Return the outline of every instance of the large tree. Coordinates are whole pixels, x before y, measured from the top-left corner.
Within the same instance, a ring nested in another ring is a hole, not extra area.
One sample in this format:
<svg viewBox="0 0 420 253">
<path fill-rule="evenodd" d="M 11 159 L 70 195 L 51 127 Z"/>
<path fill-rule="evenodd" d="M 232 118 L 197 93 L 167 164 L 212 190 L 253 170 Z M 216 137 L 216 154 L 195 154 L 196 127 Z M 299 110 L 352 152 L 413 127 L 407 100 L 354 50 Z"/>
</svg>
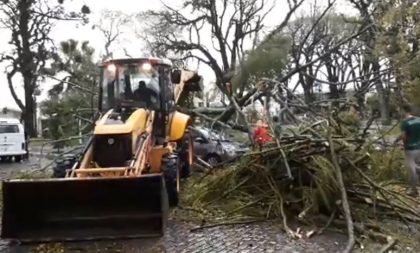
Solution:
<svg viewBox="0 0 420 253">
<path fill-rule="evenodd" d="M 47 1 L 37 0 L 0 0 L 0 24 L 10 33 L 10 42 L 11 50 L 2 55 L 1 60 L 7 61 L 8 65 L 6 70 L 9 89 L 16 103 L 21 110 L 26 132 L 31 136 L 36 136 L 36 101 L 35 97 L 39 88 L 40 75 L 46 64 L 54 47 L 50 35 L 56 20 L 82 20 L 90 11 L 88 7 L 84 5 L 80 12 L 66 12 L 65 8 L 62 0 L 52 3 Z M 20 98 L 17 94 L 15 89 L 16 74 L 20 74 L 21 79 L 23 80 L 24 98 Z"/>
<path fill-rule="evenodd" d="M 126 14 L 119 11 L 103 10 L 101 13 L 101 17 L 99 21 L 93 27 L 98 29 L 101 33 L 103 37 L 104 41 L 104 48 L 105 52 L 102 55 L 102 59 L 105 60 L 112 59 L 113 57 L 114 45 L 117 44 L 121 48 L 122 43 L 121 39 L 124 34 L 124 29 L 132 20 L 132 16 Z M 123 48 L 127 56 L 129 56 L 125 48 Z"/>
<path fill-rule="evenodd" d="M 393 87 L 397 95 L 397 100 L 401 105 L 401 102 L 408 102 L 420 106 L 419 98 L 420 94 L 420 6 L 416 1 L 408 0 L 403 0 L 399 1 L 384 1 L 377 4 L 378 13 L 376 17 L 378 24 L 381 28 L 376 49 L 381 56 L 389 60 L 395 76 L 395 84 Z"/>
<path fill-rule="evenodd" d="M 259 88 L 244 89 L 246 83 L 234 90 L 230 90 L 228 84 L 238 71 L 241 62 L 244 62 L 247 50 L 255 49 L 263 36 L 264 22 L 266 17 L 272 9 L 273 3 L 267 0 L 221 0 L 211 1 L 185 0 L 181 8 L 177 8 L 165 5 L 162 11 L 148 11 L 139 15 L 139 20 L 145 20 L 144 24 L 146 28 L 141 35 L 156 56 L 180 56 L 184 59 L 195 59 L 207 65 L 213 70 L 216 80 L 215 84 L 222 93 L 228 97 L 230 103 L 227 110 L 219 118 L 223 121 L 227 121 L 239 107 L 244 106 Z M 294 12 L 300 7 L 304 0 L 288 0 L 289 11 L 283 21 L 279 21 L 280 25 L 271 33 L 274 34 L 283 29 Z"/>
<path fill-rule="evenodd" d="M 43 113 L 47 118 L 47 124 L 49 129 L 50 138 L 57 139 L 75 135 L 81 130 L 79 122 L 83 122 L 86 131 L 90 130 L 89 127 L 93 121 L 93 113 L 97 106 L 98 69 L 94 61 L 94 49 L 86 42 L 80 43 L 74 40 L 60 42 L 60 47 L 58 53 L 53 55 L 54 60 L 50 68 L 45 71 L 52 75 L 50 78 L 58 81 L 48 92 L 48 100 L 44 101 L 41 106 Z"/>
<path fill-rule="evenodd" d="M 365 71 L 364 75 L 372 74 L 374 78 L 374 83 L 379 100 L 381 117 L 382 121 L 386 124 L 390 123 L 390 118 L 389 97 L 383 81 L 381 78 L 381 63 L 380 58 L 375 49 L 378 42 L 378 39 L 381 27 L 378 23 L 377 17 L 378 13 L 378 7 L 379 1 L 371 0 L 349 0 L 359 12 L 361 17 L 361 26 L 367 29 L 366 33 L 359 39 L 364 42 L 363 51 L 363 68 Z"/>
</svg>

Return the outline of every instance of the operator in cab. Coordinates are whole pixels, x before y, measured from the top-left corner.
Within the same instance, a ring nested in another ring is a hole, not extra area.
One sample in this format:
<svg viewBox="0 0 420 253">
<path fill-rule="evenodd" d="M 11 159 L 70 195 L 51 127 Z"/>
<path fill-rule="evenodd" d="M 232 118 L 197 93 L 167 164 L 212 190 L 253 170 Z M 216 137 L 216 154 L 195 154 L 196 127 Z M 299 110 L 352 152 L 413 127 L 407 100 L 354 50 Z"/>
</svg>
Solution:
<svg viewBox="0 0 420 253">
<path fill-rule="evenodd" d="M 140 103 L 144 103 L 145 107 L 150 108 L 151 106 L 157 102 L 157 96 L 156 92 L 151 89 L 147 87 L 145 81 L 144 82 L 143 80 L 138 83 L 138 87 L 137 88 L 134 92 L 134 99 L 135 101 Z"/>
<path fill-rule="evenodd" d="M 114 108 L 118 111 L 123 111 L 129 115 L 136 108 L 145 108 L 151 110 L 155 110 L 160 108 L 160 98 L 159 75 L 156 69 L 151 65 L 146 63 L 139 66 L 134 64 L 116 65 L 111 65 L 112 67 L 108 67 L 105 77 L 107 84 L 106 92 L 103 95 L 105 104 L 107 108 Z"/>
</svg>

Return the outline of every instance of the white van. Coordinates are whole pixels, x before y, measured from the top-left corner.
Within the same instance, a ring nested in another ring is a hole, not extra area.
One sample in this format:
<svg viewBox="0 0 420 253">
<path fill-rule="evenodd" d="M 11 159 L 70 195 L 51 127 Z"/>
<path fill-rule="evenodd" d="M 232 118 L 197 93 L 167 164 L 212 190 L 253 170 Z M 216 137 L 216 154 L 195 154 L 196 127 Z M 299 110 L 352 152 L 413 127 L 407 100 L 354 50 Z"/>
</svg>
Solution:
<svg viewBox="0 0 420 253">
<path fill-rule="evenodd" d="M 16 162 L 20 162 L 27 154 L 26 147 L 26 143 L 24 129 L 23 125 L 16 119 L 0 118 L 0 158 L 3 160 L 10 160 L 13 156 Z"/>
</svg>

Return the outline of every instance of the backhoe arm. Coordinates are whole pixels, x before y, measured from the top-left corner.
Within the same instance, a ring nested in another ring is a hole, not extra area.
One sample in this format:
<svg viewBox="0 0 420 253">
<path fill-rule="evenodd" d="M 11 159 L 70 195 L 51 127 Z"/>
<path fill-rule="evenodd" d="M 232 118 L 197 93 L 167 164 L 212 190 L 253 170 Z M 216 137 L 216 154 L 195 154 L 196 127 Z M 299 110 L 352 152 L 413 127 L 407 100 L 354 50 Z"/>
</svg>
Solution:
<svg viewBox="0 0 420 253">
<path fill-rule="evenodd" d="M 175 84 L 175 103 L 177 104 L 181 101 L 187 96 L 188 96 L 189 92 L 199 92 L 203 91 L 203 80 L 202 76 L 198 75 L 196 72 L 187 70 L 181 70 L 181 76 L 179 84 Z"/>
</svg>

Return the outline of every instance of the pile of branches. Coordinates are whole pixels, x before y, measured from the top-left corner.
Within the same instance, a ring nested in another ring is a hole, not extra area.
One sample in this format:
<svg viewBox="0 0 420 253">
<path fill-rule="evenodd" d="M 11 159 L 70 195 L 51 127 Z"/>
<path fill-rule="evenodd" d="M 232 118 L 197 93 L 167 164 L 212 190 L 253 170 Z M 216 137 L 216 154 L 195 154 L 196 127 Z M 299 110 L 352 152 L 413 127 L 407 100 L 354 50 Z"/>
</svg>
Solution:
<svg viewBox="0 0 420 253">
<path fill-rule="evenodd" d="M 261 151 L 254 151 L 247 154 L 235 163 L 216 169 L 209 173 L 191 180 L 188 186 L 188 193 L 185 197 L 186 205 L 195 210 L 200 210 L 203 219 L 210 220 L 217 224 L 234 223 L 272 219 L 278 219 L 282 228 L 293 238 L 300 238 L 322 232 L 326 229 L 338 228 L 347 231 L 349 240 L 346 251 L 350 253 L 359 237 L 366 236 L 386 244 L 385 248 L 390 249 L 396 242 L 396 238 L 391 237 L 376 224 L 384 218 L 398 219 L 407 224 L 420 221 L 420 215 L 415 208 L 420 202 L 416 199 L 405 194 L 405 188 L 391 180 L 404 177 L 399 149 L 378 152 L 373 150 L 363 135 L 348 135 L 348 131 L 342 131 L 345 127 L 332 117 L 314 123 L 302 126 L 292 135 L 279 138 Z M 302 223 L 312 228 L 306 232 L 292 228 L 292 224 Z"/>
</svg>

